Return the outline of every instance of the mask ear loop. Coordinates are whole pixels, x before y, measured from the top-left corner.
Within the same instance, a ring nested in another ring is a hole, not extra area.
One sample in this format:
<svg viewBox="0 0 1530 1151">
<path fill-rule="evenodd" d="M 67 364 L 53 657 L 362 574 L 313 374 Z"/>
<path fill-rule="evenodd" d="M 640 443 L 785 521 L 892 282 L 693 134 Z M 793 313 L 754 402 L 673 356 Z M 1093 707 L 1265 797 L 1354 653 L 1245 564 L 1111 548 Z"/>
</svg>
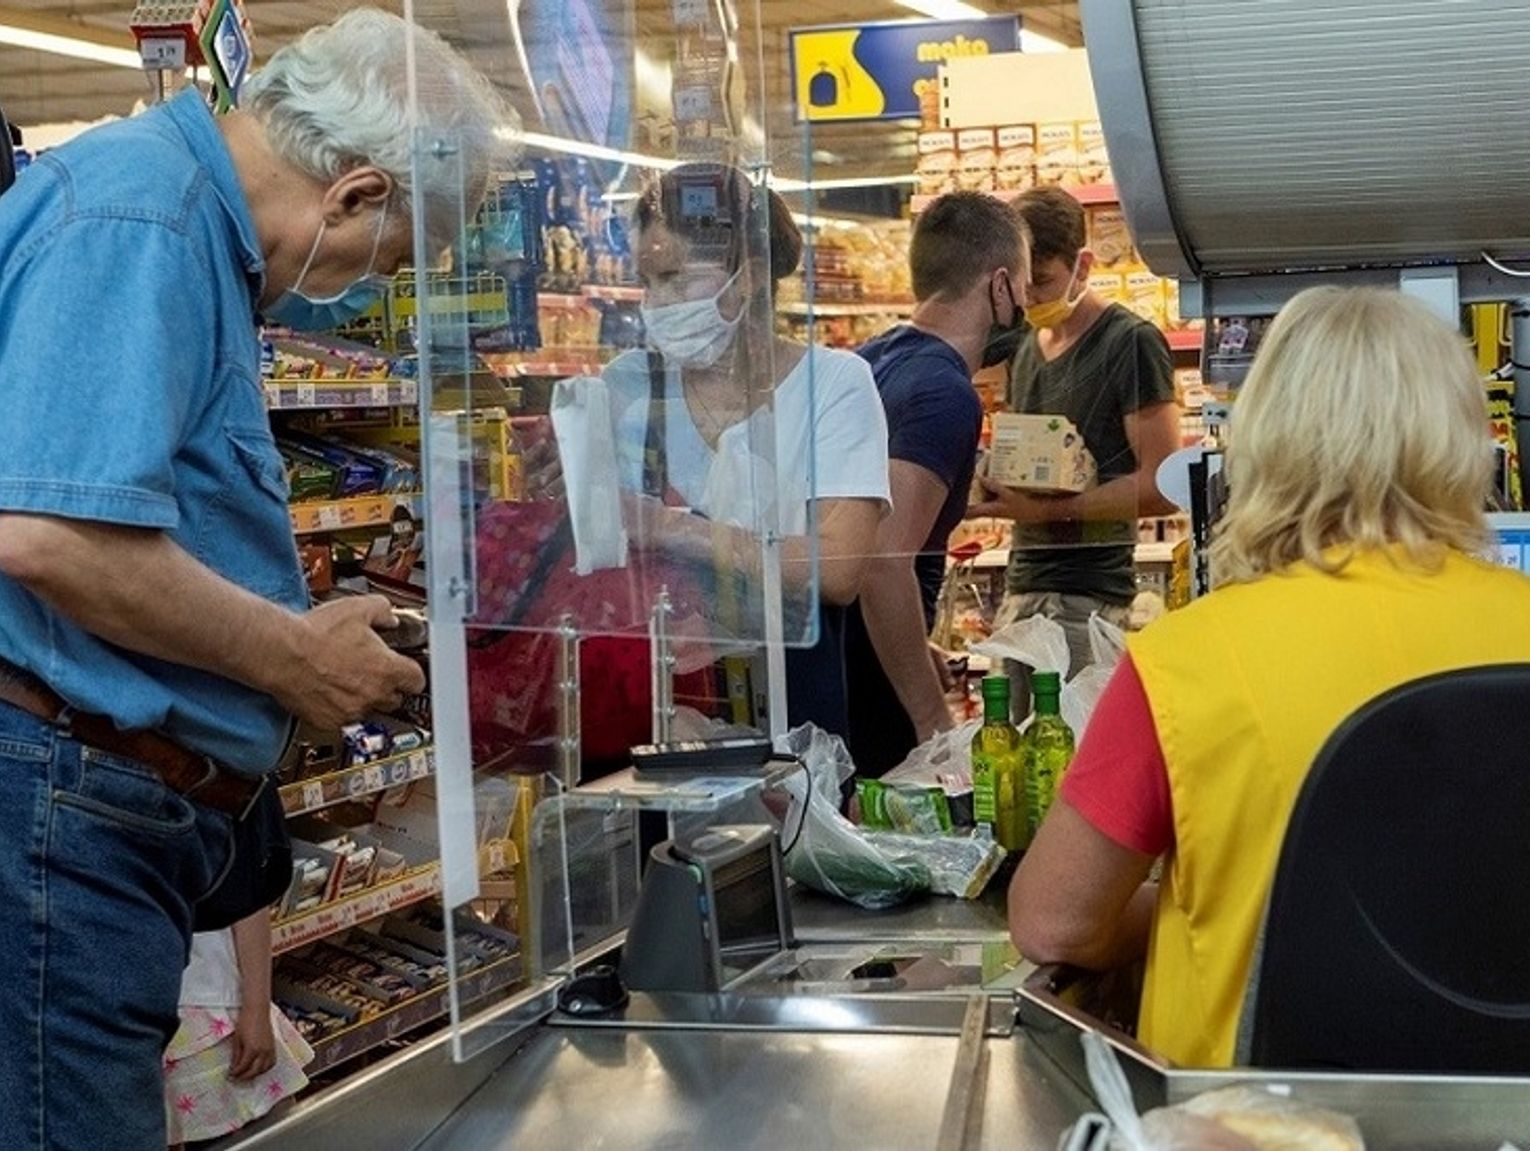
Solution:
<svg viewBox="0 0 1530 1151">
<path fill-rule="evenodd" d="M 289 290 L 297 294 L 315 259 L 327 227 L 327 222 L 321 218 L 320 228 L 311 247 L 310 251 L 297 279 Z"/>
</svg>

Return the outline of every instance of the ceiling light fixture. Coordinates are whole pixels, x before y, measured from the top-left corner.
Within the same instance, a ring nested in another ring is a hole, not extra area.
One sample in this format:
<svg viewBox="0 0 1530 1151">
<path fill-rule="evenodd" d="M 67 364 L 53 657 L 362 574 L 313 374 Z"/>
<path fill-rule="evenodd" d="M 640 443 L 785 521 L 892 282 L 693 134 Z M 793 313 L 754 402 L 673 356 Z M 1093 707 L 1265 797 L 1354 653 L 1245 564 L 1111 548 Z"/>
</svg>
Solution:
<svg viewBox="0 0 1530 1151">
<path fill-rule="evenodd" d="M 88 30 L 56 18 L 39 17 L 9 9 L 0 11 L 0 44 L 23 49 L 71 57 L 142 72 L 143 64 L 137 49 L 117 46 L 119 39 L 103 32 L 95 36 Z"/>
</svg>

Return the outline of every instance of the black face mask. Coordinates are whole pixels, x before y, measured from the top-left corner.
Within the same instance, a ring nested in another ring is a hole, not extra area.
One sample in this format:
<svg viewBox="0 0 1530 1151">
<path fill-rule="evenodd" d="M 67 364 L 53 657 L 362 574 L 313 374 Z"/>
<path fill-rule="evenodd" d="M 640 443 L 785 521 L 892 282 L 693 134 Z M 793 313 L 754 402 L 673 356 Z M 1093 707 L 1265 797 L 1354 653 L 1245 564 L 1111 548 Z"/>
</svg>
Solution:
<svg viewBox="0 0 1530 1151">
<path fill-rule="evenodd" d="M 1006 278 L 1006 291 L 1009 295 L 1014 317 L 1010 325 L 1000 325 L 997 316 L 997 309 L 990 295 L 992 322 L 985 342 L 981 359 L 981 367 L 987 368 L 1006 362 L 1015 354 L 1028 331 L 1023 312 L 1015 301 L 1011 284 Z"/>
</svg>

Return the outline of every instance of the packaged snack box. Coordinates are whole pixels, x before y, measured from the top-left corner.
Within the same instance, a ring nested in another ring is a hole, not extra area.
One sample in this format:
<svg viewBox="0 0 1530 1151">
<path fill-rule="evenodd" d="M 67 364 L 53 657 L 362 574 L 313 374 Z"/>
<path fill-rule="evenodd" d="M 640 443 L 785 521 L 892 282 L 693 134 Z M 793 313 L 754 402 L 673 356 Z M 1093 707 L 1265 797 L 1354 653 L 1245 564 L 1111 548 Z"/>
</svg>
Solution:
<svg viewBox="0 0 1530 1151">
<path fill-rule="evenodd" d="M 1078 184 L 1078 154 L 1076 128 L 1073 122 L 1041 123 L 1037 129 L 1037 179 L 1039 184 L 1069 186 Z"/>
<path fill-rule="evenodd" d="M 1134 255 L 1134 245 L 1124 212 L 1118 204 L 1092 205 L 1087 210 L 1089 246 L 1096 254 L 1098 266 L 1102 268 L 1118 268 L 1131 262 Z"/>
<path fill-rule="evenodd" d="M 996 135 L 997 155 L 995 181 L 997 189 L 1005 191 L 1025 191 L 1036 183 L 1036 128 L 1032 123 L 998 128 Z"/>
<path fill-rule="evenodd" d="M 1125 298 L 1124 278 L 1120 273 L 1108 271 L 1102 272 L 1095 271 L 1089 275 L 1088 288 L 1108 303 L 1123 303 Z"/>
<path fill-rule="evenodd" d="M 1080 492 L 1093 485 L 1096 477 L 1096 464 L 1072 421 L 1061 415 L 998 413 L 993 418 L 993 435 L 986 473 L 992 481 L 1009 487 L 1040 492 Z"/>
<path fill-rule="evenodd" d="M 922 195 L 933 196 L 956 190 L 956 171 L 957 159 L 956 136 L 953 131 L 920 132 L 917 142 L 918 159 L 916 173 L 918 192 Z"/>
<path fill-rule="evenodd" d="M 1080 122 L 1077 127 L 1079 179 L 1082 184 L 1108 183 L 1112 180 L 1102 127 L 1098 121 Z"/>
<path fill-rule="evenodd" d="M 990 128 L 964 129 L 957 133 L 957 187 L 962 190 L 990 192 L 994 190 L 997 155 L 995 145 L 995 131 Z"/>
<path fill-rule="evenodd" d="M 1163 281 L 1150 271 L 1140 270 L 1128 273 L 1125 278 L 1126 296 L 1126 306 L 1143 318 L 1161 327 L 1164 323 L 1164 302 Z"/>
</svg>

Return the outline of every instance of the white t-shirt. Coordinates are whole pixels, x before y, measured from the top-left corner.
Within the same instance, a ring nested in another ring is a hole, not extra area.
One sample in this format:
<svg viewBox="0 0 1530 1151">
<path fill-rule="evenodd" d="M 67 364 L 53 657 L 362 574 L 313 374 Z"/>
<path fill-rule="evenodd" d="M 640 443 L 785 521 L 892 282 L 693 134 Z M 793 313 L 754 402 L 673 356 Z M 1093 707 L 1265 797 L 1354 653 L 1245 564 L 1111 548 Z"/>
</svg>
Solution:
<svg viewBox="0 0 1530 1151">
<path fill-rule="evenodd" d="M 890 506 L 886 418 L 869 365 L 855 353 L 812 346 L 775 390 L 771 402 L 720 433 L 715 451 L 701 436 L 684 398 L 679 370 L 665 368 L 664 422 L 669 486 L 691 507 L 713 519 L 754 530 L 773 521 L 773 501 L 780 501 L 779 531 L 790 536 L 806 534 L 808 499 L 865 498 Z M 619 472 L 624 487 L 641 489 L 651 390 L 647 352 L 634 350 L 617 358 L 603 372 L 611 393 Z M 753 458 L 756 449 L 768 444 L 774 431 L 774 461 Z"/>
<path fill-rule="evenodd" d="M 240 974 L 234 946 L 232 929 L 193 934 L 188 963 L 183 974 L 180 1001 L 181 1007 L 236 1008 L 241 1004 Z"/>
</svg>

